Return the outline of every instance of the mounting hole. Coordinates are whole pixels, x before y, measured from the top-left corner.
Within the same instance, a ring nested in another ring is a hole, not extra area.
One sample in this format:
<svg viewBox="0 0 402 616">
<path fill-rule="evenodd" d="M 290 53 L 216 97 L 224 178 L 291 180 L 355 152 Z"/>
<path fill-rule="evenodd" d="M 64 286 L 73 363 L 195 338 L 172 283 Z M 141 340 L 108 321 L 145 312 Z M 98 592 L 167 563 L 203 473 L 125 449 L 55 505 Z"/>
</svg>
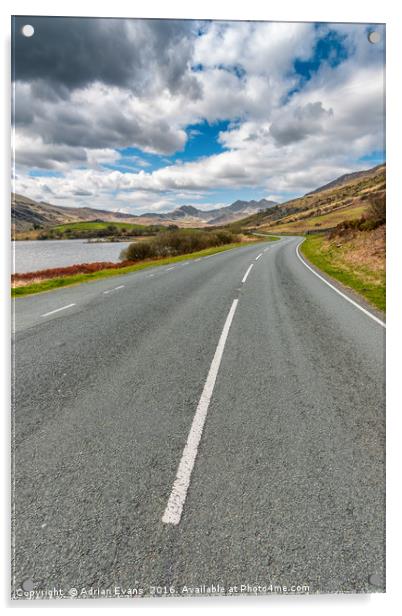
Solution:
<svg viewBox="0 0 402 616">
<path fill-rule="evenodd" d="M 23 35 L 23 36 L 28 37 L 28 38 L 33 36 L 35 31 L 33 26 L 29 24 L 27 24 L 23 26 L 21 31 Z"/>
<path fill-rule="evenodd" d="M 380 42 L 381 38 L 380 33 L 377 31 L 370 31 L 368 34 L 368 39 L 371 44 L 376 44 Z"/>
<path fill-rule="evenodd" d="M 369 577 L 369 584 L 374 586 L 381 587 L 382 585 L 382 577 L 378 574 L 371 574 Z"/>
<path fill-rule="evenodd" d="M 27 579 L 22 582 L 22 589 L 27 592 L 31 592 L 34 588 L 34 584 L 32 579 Z"/>
</svg>

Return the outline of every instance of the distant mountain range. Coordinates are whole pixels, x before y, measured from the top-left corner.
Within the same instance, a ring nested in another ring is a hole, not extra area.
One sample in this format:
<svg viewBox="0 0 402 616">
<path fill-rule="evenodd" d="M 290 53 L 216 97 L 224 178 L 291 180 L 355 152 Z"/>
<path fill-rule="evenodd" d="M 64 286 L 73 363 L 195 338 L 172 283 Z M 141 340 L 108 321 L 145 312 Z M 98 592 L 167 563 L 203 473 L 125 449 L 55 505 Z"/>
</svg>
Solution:
<svg viewBox="0 0 402 616">
<path fill-rule="evenodd" d="M 277 205 L 274 201 L 264 199 L 247 201 L 238 200 L 228 206 L 207 210 L 202 210 L 191 205 L 183 205 L 170 212 L 164 213 L 148 213 L 137 216 L 130 214 L 86 207 L 73 207 L 57 206 L 44 202 L 38 202 L 22 195 L 11 193 L 11 212 L 13 231 L 25 231 L 40 227 L 47 227 L 74 222 L 99 220 L 107 222 L 130 222 L 142 224 L 175 224 L 179 226 L 204 226 L 223 225 L 243 218 L 250 215 Z"/>
</svg>

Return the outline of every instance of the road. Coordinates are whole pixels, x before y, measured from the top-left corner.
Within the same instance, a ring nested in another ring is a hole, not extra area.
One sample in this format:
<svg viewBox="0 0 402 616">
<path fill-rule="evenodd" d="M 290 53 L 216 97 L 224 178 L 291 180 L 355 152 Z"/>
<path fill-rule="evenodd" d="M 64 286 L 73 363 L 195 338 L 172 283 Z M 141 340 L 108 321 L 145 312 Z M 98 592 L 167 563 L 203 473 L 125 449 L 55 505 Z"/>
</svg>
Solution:
<svg viewBox="0 0 402 616">
<path fill-rule="evenodd" d="M 296 254 L 300 238 L 285 238 L 276 242 L 255 244 L 205 258 L 147 270 L 15 300 L 15 331 L 14 497 L 15 515 L 13 588 L 60 588 L 141 589 L 145 595 L 154 593 L 153 586 L 166 587 L 176 594 L 196 593 L 205 584 L 228 588 L 241 585 L 291 587 L 293 592 L 344 592 L 384 591 L 384 423 L 384 327 L 321 280 Z"/>
</svg>

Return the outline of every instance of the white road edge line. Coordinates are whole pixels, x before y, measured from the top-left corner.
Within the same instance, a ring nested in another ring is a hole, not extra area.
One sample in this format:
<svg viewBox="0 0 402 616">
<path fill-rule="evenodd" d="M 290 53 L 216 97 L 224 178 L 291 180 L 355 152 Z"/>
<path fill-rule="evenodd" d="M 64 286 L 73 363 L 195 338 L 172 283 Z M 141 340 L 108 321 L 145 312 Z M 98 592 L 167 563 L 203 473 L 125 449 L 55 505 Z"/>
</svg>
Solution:
<svg viewBox="0 0 402 616">
<path fill-rule="evenodd" d="M 255 264 L 251 264 L 247 270 L 241 282 L 244 284 L 246 281 L 249 274 L 251 270 L 254 265 Z"/>
<path fill-rule="evenodd" d="M 304 240 L 298 244 L 296 248 L 296 253 L 299 259 L 305 266 L 307 268 L 321 280 L 346 300 L 386 329 L 386 324 L 380 319 L 375 316 L 356 302 L 343 293 L 322 276 L 316 272 L 313 268 L 308 265 L 304 259 L 300 256 L 299 248 Z"/>
<path fill-rule="evenodd" d="M 180 521 L 190 482 L 192 472 L 196 458 L 209 406 L 229 331 L 239 300 L 234 299 L 224 325 L 209 371 L 192 423 L 179 465 L 177 471 L 176 476 L 168 502 L 162 518 L 162 523 L 177 525 Z"/>
<path fill-rule="evenodd" d="M 257 261 L 262 255 L 262 253 L 260 253 L 256 258 L 255 260 Z"/>
<path fill-rule="evenodd" d="M 67 309 L 76 305 L 77 304 L 74 303 L 67 305 L 57 309 L 53 310 L 41 315 L 41 317 L 45 317 L 53 314 L 63 310 Z"/>
</svg>

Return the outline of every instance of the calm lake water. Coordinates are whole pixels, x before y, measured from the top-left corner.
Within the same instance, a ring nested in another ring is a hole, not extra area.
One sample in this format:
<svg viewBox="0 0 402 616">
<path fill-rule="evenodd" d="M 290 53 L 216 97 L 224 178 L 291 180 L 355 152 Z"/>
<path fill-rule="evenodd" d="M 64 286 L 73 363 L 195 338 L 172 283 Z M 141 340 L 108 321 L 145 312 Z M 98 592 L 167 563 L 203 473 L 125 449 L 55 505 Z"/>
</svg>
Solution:
<svg viewBox="0 0 402 616">
<path fill-rule="evenodd" d="M 14 252 L 14 263 L 15 273 L 22 273 L 29 272 L 56 267 L 62 267 L 82 263 L 86 263 L 100 261 L 105 261 L 118 262 L 120 253 L 124 248 L 128 246 L 129 242 L 88 243 L 84 240 L 45 240 L 41 241 L 22 241 L 12 242 L 12 248 Z"/>
</svg>

